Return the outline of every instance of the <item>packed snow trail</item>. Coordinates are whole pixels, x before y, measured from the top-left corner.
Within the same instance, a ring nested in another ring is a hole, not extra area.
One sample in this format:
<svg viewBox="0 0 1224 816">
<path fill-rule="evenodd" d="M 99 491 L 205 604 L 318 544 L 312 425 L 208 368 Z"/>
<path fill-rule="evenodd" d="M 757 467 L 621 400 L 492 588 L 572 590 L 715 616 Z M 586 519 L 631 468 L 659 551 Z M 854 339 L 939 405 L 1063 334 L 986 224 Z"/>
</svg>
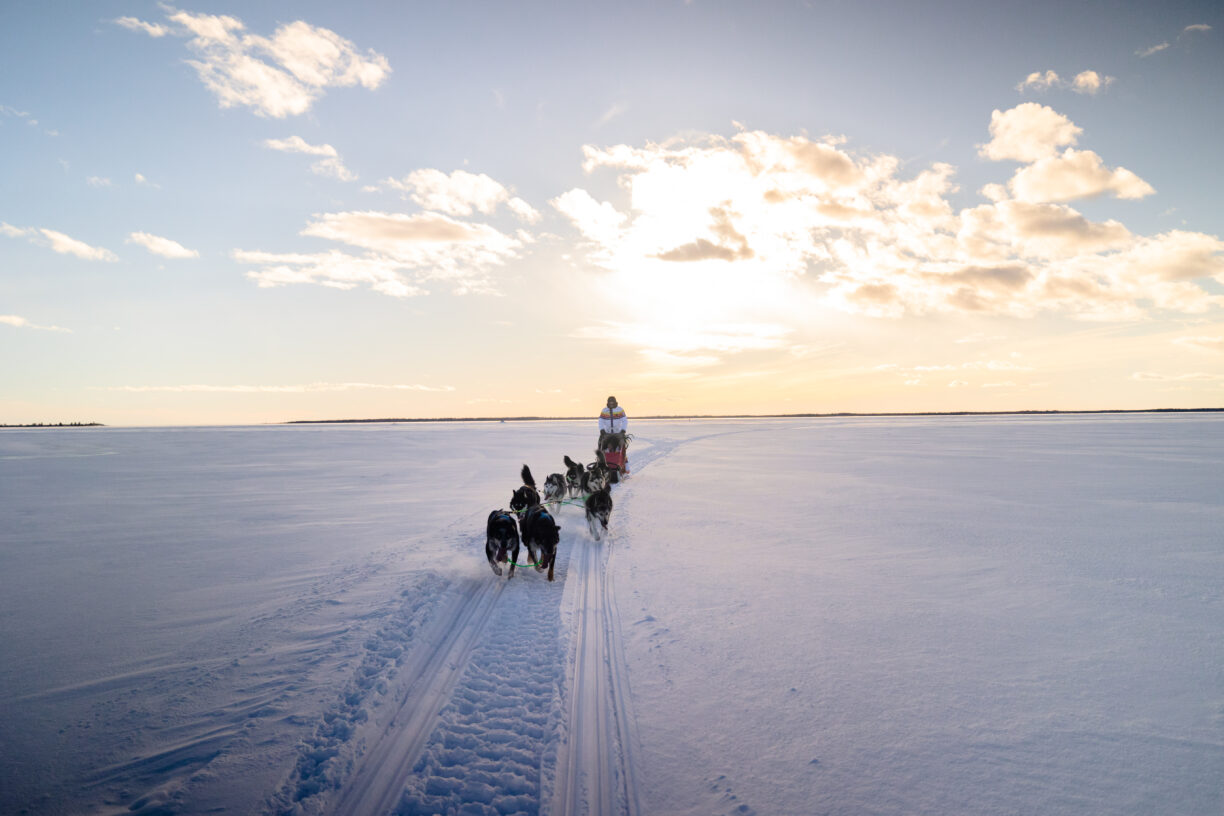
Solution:
<svg viewBox="0 0 1224 816">
<path fill-rule="evenodd" d="M 623 814 L 635 816 L 640 812 L 634 768 L 635 744 L 625 663 L 621 647 L 618 610 L 607 564 L 609 539 L 601 543 L 585 540 L 576 541 L 574 557 L 579 566 L 570 573 L 578 584 L 573 619 L 573 639 L 570 681 L 567 685 L 567 736 L 558 755 L 555 792 L 550 812 L 556 816 L 577 816 L 581 814 Z"/>
<path fill-rule="evenodd" d="M 357 816 L 386 813 L 397 803 L 412 772 L 415 762 L 434 726 L 439 712 L 449 700 L 459 678 L 466 669 L 471 653 L 491 617 L 490 612 L 504 589 L 503 582 L 468 583 L 422 633 L 410 659 L 398 677 L 392 717 L 384 724 L 376 720 L 378 731 L 360 758 L 348 783 L 343 789 L 332 812 L 340 816 Z"/>
</svg>

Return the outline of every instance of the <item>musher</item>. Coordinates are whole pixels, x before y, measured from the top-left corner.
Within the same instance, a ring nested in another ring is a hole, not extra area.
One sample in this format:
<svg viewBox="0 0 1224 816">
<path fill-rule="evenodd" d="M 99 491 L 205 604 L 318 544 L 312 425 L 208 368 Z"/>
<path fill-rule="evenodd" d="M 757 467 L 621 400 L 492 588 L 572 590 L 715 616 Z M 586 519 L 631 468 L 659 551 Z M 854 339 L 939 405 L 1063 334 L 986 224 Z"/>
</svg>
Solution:
<svg viewBox="0 0 1224 816">
<path fill-rule="evenodd" d="M 619 406 L 617 400 L 614 396 L 608 396 L 606 406 L 601 410 L 599 420 L 599 445 L 602 450 L 605 438 L 608 434 L 617 433 L 627 433 L 627 419 L 624 409 Z M 627 476 L 629 472 L 627 450 L 623 448 L 625 457 L 622 469 Z"/>
</svg>

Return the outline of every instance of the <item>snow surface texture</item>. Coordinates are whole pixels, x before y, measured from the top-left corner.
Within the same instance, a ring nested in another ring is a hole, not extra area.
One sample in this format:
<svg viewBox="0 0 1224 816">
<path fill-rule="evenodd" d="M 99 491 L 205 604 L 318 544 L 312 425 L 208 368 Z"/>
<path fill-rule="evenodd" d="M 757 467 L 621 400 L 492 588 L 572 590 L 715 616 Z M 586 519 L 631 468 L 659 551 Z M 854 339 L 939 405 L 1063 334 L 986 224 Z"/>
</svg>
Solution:
<svg viewBox="0 0 1224 816">
<path fill-rule="evenodd" d="M 493 575 L 484 557 L 484 518 L 507 504 L 523 462 L 541 479 L 570 457 L 591 460 L 594 422 L 0 431 L 0 813 L 8 813 L 785 814 L 1218 814 L 1224 811 L 1224 416 L 1199 414 L 634 422 L 633 479 L 616 487 L 609 537 L 594 542 L 579 507 L 563 506 L 556 583 L 525 567 L 511 581 Z"/>
</svg>

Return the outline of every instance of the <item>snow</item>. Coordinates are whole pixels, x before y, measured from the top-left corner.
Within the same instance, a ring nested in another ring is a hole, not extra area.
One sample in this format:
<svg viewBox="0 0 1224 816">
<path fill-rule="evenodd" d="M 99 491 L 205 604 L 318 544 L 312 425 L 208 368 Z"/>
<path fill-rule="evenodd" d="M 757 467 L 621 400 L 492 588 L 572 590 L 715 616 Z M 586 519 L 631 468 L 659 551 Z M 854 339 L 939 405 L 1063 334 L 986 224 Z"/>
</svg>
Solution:
<svg viewBox="0 0 1224 816">
<path fill-rule="evenodd" d="M 0 446 L 0 813 L 338 813 L 909 814 L 913 813 L 1206 814 L 1224 813 L 1224 580 L 1224 417 L 1213 414 L 633 421 L 632 479 L 616 487 L 609 536 L 594 542 L 579 507 L 563 506 L 556 583 L 529 568 L 498 579 L 484 558 L 484 518 L 507 503 L 525 462 L 540 481 L 568 456 L 591 460 L 594 422 L 444 423 L 237 428 L 4 430 Z"/>
</svg>

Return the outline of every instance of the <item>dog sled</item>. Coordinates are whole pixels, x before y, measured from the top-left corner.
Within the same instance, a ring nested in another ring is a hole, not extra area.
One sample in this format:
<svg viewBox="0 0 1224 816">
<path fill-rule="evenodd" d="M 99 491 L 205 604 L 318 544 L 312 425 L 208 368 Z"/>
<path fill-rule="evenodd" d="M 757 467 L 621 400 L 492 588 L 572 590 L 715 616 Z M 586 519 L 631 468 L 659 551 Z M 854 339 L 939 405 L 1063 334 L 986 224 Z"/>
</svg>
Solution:
<svg viewBox="0 0 1224 816">
<path fill-rule="evenodd" d="M 611 472 L 611 483 L 617 483 L 620 479 L 629 475 L 627 452 L 630 436 L 624 431 L 609 433 L 601 433 L 598 448 L 599 455 L 603 463 Z"/>
</svg>

